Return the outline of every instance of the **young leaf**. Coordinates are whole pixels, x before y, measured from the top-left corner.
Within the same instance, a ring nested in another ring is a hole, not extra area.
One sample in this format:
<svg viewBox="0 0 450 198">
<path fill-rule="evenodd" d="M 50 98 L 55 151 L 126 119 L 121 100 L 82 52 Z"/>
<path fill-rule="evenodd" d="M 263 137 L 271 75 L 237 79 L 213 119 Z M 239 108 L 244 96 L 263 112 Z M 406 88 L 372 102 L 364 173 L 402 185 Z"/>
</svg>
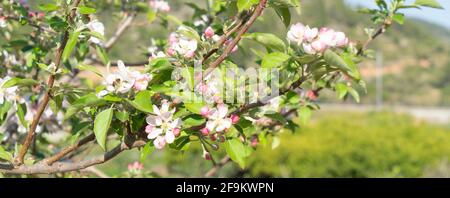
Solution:
<svg viewBox="0 0 450 198">
<path fill-rule="evenodd" d="M 95 67 L 90 65 L 84 64 L 79 64 L 76 68 L 83 71 L 90 71 L 96 74 L 101 77 L 103 77 L 102 73 Z"/>
<path fill-rule="evenodd" d="M 0 159 L 6 160 L 8 161 L 12 161 L 13 157 L 12 154 L 4 150 L 4 149 L 1 145 L 0 147 Z"/>
<path fill-rule="evenodd" d="M 231 139 L 227 140 L 225 144 L 226 152 L 231 159 L 238 164 L 241 168 L 245 168 L 246 163 L 245 162 L 246 155 L 245 148 L 244 144 L 238 139 L 236 138 Z"/>
<path fill-rule="evenodd" d="M 154 151 L 154 147 L 152 145 L 154 144 L 151 142 L 150 142 L 146 143 L 146 144 L 142 150 L 140 154 L 140 162 L 143 163 L 144 163 L 145 160 L 150 153 Z"/>
<path fill-rule="evenodd" d="M 301 122 L 301 124 L 306 125 L 310 118 L 312 113 L 310 108 L 306 107 L 301 107 L 299 110 L 299 114 Z"/>
<path fill-rule="evenodd" d="M 238 0 L 237 3 L 238 11 L 241 12 L 245 10 L 248 10 L 249 9 L 254 5 L 260 2 L 258 1 L 260 0 Z"/>
<path fill-rule="evenodd" d="M 284 52 L 285 48 L 285 44 L 281 39 L 274 35 L 269 33 L 249 33 L 251 34 L 247 34 L 242 38 L 251 39 L 259 43 L 267 48 L 277 51 Z"/>
<path fill-rule="evenodd" d="M 8 88 L 16 86 L 30 86 L 39 84 L 39 82 L 35 80 L 31 79 L 24 79 L 15 77 L 8 80 L 8 81 L 3 84 L 2 88 Z"/>
<path fill-rule="evenodd" d="M 76 32 L 71 33 L 63 52 L 62 58 L 64 62 L 67 61 L 67 60 L 70 56 L 77 43 L 78 39 L 78 37 L 80 33 L 79 31 L 74 31 Z"/>
<path fill-rule="evenodd" d="M 59 6 L 55 4 L 41 4 L 43 5 L 39 5 L 38 8 L 43 11 L 48 12 L 56 11 L 56 10 L 60 9 L 60 6 Z"/>
<path fill-rule="evenodd" d="M 113 110 L 114 109 L 110 108 L 99 113 L 96 117 L 94 121 L 94 132 L 96 139 L 97 142 L 101 147 L 105 152 L 106 150 L 106 139 L 108 130 L 111 124 L 112 119 L 113 115 Z"/>
<path fill-rule="evenodd" d="M 420 6 L 433 8 L 440 9 L 444 9 L 440 4 L 438 1 L 434 0 L 416 0 L 414 4 Z"/>
<path fill-rule="evenodd" d="M 105 65 L 107 65 L 109 62 L 109 57 L 105 49 L 97 45 L 96 44 L 96 48 L 97 54 Z"/>
<path fill-rule="evenodd" d="M 96 9 L 94 8 L 92 8 L 84 6 L 80 6 L 79 8 L 78 6 L 78 11 L 82 14 L 92 14 L 96 13 Z"/>
<path fill-rule="evenodd" d="M 261 66 L 263 68 L 269 68 L 278 67 L 288 60 L 289 60 L 290 56 L 286 54 L 279 52 L 275 52 L 268 54 L 263 58 Z"/>
<path fill-rule="evenodd" d="M 291 15 L 290 11 L 288 7 L 282 7 L 274 6 L 274 8 L 277 14 L 282 21 L 286 28 L 289 27 L 291 20 Z"/>
<path fill-rule="evenodd" d="M 153 108 L 151 99 L 152 95 L 151 91 L 145 90 L 138 93 L 133 101 L 127 100 L 128 103 L 138 110 L 139 110 L 146 113 L 153 113 Z"/>
</svg>

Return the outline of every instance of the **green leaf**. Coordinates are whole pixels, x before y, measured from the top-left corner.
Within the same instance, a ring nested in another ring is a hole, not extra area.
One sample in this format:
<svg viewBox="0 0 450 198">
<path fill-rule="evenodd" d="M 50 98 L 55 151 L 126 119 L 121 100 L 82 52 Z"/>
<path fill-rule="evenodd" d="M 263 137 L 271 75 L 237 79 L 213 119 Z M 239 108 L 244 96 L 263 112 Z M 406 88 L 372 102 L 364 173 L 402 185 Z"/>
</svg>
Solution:
<svg viewBox="0 0 450 198">
<path fill-rule="evenodd" d="M 42 4 L 38 6 L 39 9 L 46 12 L 50 12 L 55 11 L 61 8 L 59 7 L 61 6 L 59 6 L 55 4 Z"/>
<path fill-rule="evenodd" d="M 433 8 L 440 9 L 444 9 L 441 4 L 437 1 L 435 0 L 416 0 L 414 4 L 420 6 Z"/>
<path fill-rule="evenodd" d="M 279 67 L 290 58 L 290 56 L 281 52 L 272 52 L 274 53 L 267 54 L 262 60 L 261 68 L 268 68 Z"/>
<path fill-rule="evenodd" d="M 113 108 L 109 108 L 99 113 L 96 117 L 94 121 L 94 132 L 96 139 L 97 142 L 101 147 L 105 152 L 106 150 L 106 139 L 108 130 L 111 124 L 112 119 L 113 115 Z"/>
<path fill-rule="evenodd" d="M 360 103 L 360 98 L 359 94 L 356 90 L 351 87 L 348 87 L 348 92 L 350 93 L 357 103 Z"/>
<path fill-rule="evenodd" d="M 253 33 L 249 34 L 245 34 L 243 37 L 244 38 L 253 40 L 270 49 L 277 51 L 284 52 L 285 48 L 286 47 L 284 41 L 279 38 L 273 34 L 267 33 Z"/>
<path fill-rule="evenodd" d="M 308 122 L 312 114 L 312 113 L 311 109 L 305 106 L 306 107 L 302 107 L 299 109 L 299 113 L 301 124 L 306 125 Z"/>
<path fill-rule="evenodd" d="M 8 161 L 12 161 L 13 159 L 13 158 L 12 154 L 6 151 L 5 150 L 1 145 L 0 148 L 0 159 L 6 160 Z"/>
<path fill-rule="evenodd" d="M 152 10 L 149 10 L 147 13 L 147 19 L 149 23 L 151 23 L 155 20 L 157 15 L 155 14 L 157 13 Z"/>
<path fill-rule="evenodd" d="M 279 17 L 282 21 L 286 28 L 289 27 L 289 26 L 291 22 L 291 15 L 290 11 L 288 7 L 282 7 L 274 6 L 274 9 Z"/>
<path fill-rule="evenodd" d="M 114 115 L 115 115 L 116 118 L 122 122 L 125 122 L 129 120 L 129 113 L 125 111 L 116 111 Z"/>
<path fill-rule="evenodd" d="M 61 18 L 57 16 L 54 16 L 46 20 L 48 24 L 49 24 L 51 28 L 57 31 L 65 31 L 67 29 L 68 25 L 68 23 L 64 20 Z"/>
<path fill-rule="evenodd" d="M 151 142 L 150 142 L 146 143 L 146 144 L 142 150 L 140 154 L 140 162 L 143 163 L 144 163 L 144 162 L 149 154 L 154 151 L 153 143 Z"/>
<path fill-rule="evenodd" d="M 329 49 L 325 51 L 324 56 L 325 61 L 332 66 L 336 66 L 342 70 L 345 71 L 350 71 L 350 69 L 349 67 L 343 59 L 337 54 L 331 50 L 329 50 Z"/>
<path fill-rule="evenodd" d="M 153 108 L 151 99 L 152 95 L 152 92 L 147 90 L 143 90 L 145 91 L 141 91 L 138 93 L 133 101 L 127 100 L 128 103 L 138 110 L 139 110 L 146 113 L 153 113 Z"/>
<path fill-rule="evenodd" d="M 338 83 L 335 85 L 335 89 L 337 93 L 339 99 L 343 99 L 347 94 L 348 93 L 347 89 L 347 85 L 346 85 L 343 83 Z"/>
<path fill-rule="evenodd" d="M 101 77 L 103 77 L 102 73 L 95 67 L 94 66 L 81 63 L 81 65 L 80 63 L 77 67 L 76 65 L 76 68 L 83 71 L 89 71 L 94 73 Z"/>
<path fill-rule="evenodd" d="M 25 117 L 27 109 L 26 104 L 18 104 L 17 107 L 17 115 L 21 124 L 26 127 L 28 126 L 28 124 L 25 119 Z"/>
<path fill-rule="evenodd" d="M 96 48 L 97 54 L 105 65 L 107 65 L 109 62 L 109 57 L 105 49 L 104 48 L 97 45 L 96 44 Z"/>
<path fill-rule="evenodd" d="M 3 84 L 2 88 L 8 88 L 16 86 L 31 86 L 39 84 L 39 82 L 35 80 L 31 79 L 24 79 L 15 77 L 8 80 L 8 81 Z"/>
<path fill-rule="evenodd" d="M 63 52 L 62 57 L 62 58 L 65 63 L 70 56 L 78 41 L 78 37 L 80 33 L 79 31 L 74 31 L 76 32 L 72 32 L 69 37 L 69 40 L 68 40 Z"/>
<path fill-rule="evenodd" d="M 200 114 L 201 110 L 202 107 L 206 105 L 202 103 L 185 103 L 184 105 L 188 111 L 189 111 L 196 114 Z"/>
<path fill-rule="evenodd" d="M 77 113 L 82 109 L 86 107 L 100 106 L 105 104 L 107 102 L 103 99 L 99 98 L 93 93 L 91 93 L 83 96 L 77 99 L 67 110 L 65 114 L 65 119 L 67 119 L 71 117 L 73 115 Z"/>
<path fill-rule="evenodd" d="M 275 112 L 275 113 L 266 114 L 265 116 L 272 119 L 277 121 L 284 125 L 288 123 L 288 122 L 284 116 L 279 113 Z"/>
<path fill-rule="evenodd" d="M 398 13 L 393 16 L 393 20 L 399 24 L 403 25 L 404 23 L 404 14 L 400 13 Z"/>
<path fill-rule="evenodd" d="M 192 114 L 190 115 L 189 115 L 184 118 L 182 123 L 184 128 L 188 128 L 193 126 L 197 126 L 202 124 L 205 123 L 205 120 L 202 116 L 198 115 Z"/>
<path fill-rule="evenodd" d="M 241 168 L 245 168 L 246 164 L 245 159 L 247 157 L 246 153 L 245 146 L 239 139 L 235 138 L 227 140 L 225 144 L 226 152 L 231 159 L 235 162 L 238 163 Z"/>
<path fill-rule="evenodd" d="M 238 0 L 237 3 L 238 11 L 241 12 L 245 10 L 248 10 L 249 9 L 254 5 L 259 3 L 259 0 Z"/>
<path fill-rule="evenodd" d="M 92 14 L 96 13 L 96 9 L 94 8 L 92 8 L 84 6 L 80 6 L 79 5 L 78 10 L 81 14 Z"/>
</svg>

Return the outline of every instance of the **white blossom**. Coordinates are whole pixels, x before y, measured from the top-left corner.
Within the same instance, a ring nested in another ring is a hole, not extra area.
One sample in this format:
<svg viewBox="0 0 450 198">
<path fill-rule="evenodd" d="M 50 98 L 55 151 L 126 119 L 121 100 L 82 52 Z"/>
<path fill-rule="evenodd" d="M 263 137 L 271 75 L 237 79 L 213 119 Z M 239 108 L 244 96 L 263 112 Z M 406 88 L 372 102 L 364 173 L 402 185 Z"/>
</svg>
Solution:
<svg viewBox="0 0 450 198">
<path fill-rule="evenodd" d="M 169 144 L 174 142 L 176 136 L 179 132 L 182 123 L 181 118 L 173 119 L 173 115 L 177 109 L 170 109 L 170 104 L 168 101 L 164 100 L 161 105 L 161 108 L 159 108 L 155 105 L 153 105 L 153 110 L 155 115 L 149 115 L 146 119 L 147 125 L 145 130 L 148 134 L 147 138 L 154 140 L 154 146 L 158 149 L 162 149 L 167 143 Z"/>
</svg>

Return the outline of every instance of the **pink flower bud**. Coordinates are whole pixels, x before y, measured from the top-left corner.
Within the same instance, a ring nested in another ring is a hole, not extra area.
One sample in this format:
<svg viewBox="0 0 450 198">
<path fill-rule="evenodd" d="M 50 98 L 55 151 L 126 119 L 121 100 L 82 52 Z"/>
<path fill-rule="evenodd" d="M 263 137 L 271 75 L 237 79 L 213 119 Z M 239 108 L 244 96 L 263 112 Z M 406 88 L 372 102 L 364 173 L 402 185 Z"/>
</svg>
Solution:
<svg viewBox="0 0 450 198">
<path fill-rule="evenodd" d="M 209 133 L 209 129 L 205 127 L 205 129 L 204 127 L 201 131 L 202 135 L 207 136 Z M 212 139 L 212 138 L 211 137 L 211 139 Z"/>
<path fill-rule="evenodd" d="M 206 28 L 204 32 L 205 36 L 205 37 L 209 39 L 213 37 L 214 35 L 215 34 L 213 29 L 209 26 L 209 27 Z"/>
<path fill-rule="evenodd" d="M 176 52 L 175 51 L 173 48 L 169 47 L 167 50 L 167 54 L 170 56 L 174 56 Z"/>
<path fill-rule="evenodd" d="M 205 151 L 204 156 L 205 160 L 211 160 L 211 156 L 210 153 L 206 152 Z"/>
<path fill-rule="evenodd" d="M 179 136 L 181 132 L 180 128 L 175 128 L 173 131 L 174 136 L 177 137 Z"/>
<path fill-rule="evenodd" d="M 239 122 L 240 118 L 238 115 L 233 115 L 235 114 L 231 115 L 231 117 L 230 117 L 232 121 L 232 124 L 237 124 Z"/>
<path fill-rule="evenodd" d="M 30 18 L 34 18 L 36 15 L 36 13 L 30 11 L 29 10 L 28 15 Z"/>
<path fill-rule="evenodd" d="M 212 141 L 216 141 L 217 139 L 217 134 L 212 134 L 211 133 L 210 138 Z"/>
<path fill-rule="evenodd" d="M 311 100 L 316 100 L 318 96 L 317 95 L 313 90 L 309 90 L 308 92 L 307 90 L 306 96 Z"/>
<path fill-rule="evenodd" d="M 45 13 L 43 12 L 39 12 L 37 16 L 39 18 L 44 18 L 45 17 Z"/>
<path fill-rule="evenodd" d="M 251 139 L 250 145 L 254 148 L 257 147 L 258 143 L 259 145 L 259 140 L 257 136 L 253 136 Z"/>
<path fill-rule="evenodd" d="M 210 111 L 209 107 L 207 106 L 205 106 L 201 108 L 200 113 L 203 117 L 207 117 L 209 115 Z"/>
</svg>

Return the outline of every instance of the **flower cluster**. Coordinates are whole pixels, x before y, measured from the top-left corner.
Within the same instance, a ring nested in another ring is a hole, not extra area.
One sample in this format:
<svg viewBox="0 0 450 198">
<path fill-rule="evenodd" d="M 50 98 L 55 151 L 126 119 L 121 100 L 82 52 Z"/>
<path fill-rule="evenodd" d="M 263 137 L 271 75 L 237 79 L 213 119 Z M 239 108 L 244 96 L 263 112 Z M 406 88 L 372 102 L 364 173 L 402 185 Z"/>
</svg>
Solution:
<svg viewBox="0 0 450 198">
<path fill-rule="evenodd" d="M 149 115 L 146 119 L 147 125 L 144 131 L 148 134 L 147 138 L 154 140 L 153 143 L 156 149 L 163 149 L 165 145 L 173 143 L 176 137 L 180 135 L 180 129 L 182 122 L 180 118 L 173 119 L 173 115 L 177 109 L 174 108 L 170 110 L 170 104 L 167 100 L 163 100 L 160 108 L 153 104 L 153 111 L 155 115 Z"/>
<path fill-rule="evenodd" d="M 203 131 L 201 131 L 203 135 L 207 135 L 211 132 L 215 131 L 216 132 L 224 132 L 232 126 L 232 124 L 236 124 L 239 120 L 239 117 L 235 115 L 228 117 L 228 106 L 222 103 L 218 104 L 216 108 L 214 108 L 210 109 L 210 108 L 206 106 L 201 109 L 201 115 L 209 120 L 206 123 L 206 127 L 201 130 Z"/>
<path fill-rule="evenodd" d="M 193 58 L 197 49 L 198 43 L 195 39 L 191 39 L 181 35 L 177 33 L 171 33 L 168 40 L 169 40 L 169 48 L 167 49 L 167 53 L 168 55 L 173 56 L 177 54 L 186 58 Z"/>
<path fill-rule="evenodd" d="M 146 90 L 148 86 L 149 81 L 152 79 L 152 75 L 147 73 L 143 74 L 137 71 L 131 71 L 125 66 L 123 62 L 119 60 L 118 63 L 118 71 L 113 73 L 108 74 L 104 82 L 106 89 L 100 92 L 99 95 L 101 97 L 110 93 L 126 93 L 133 89 L 139 91 Z"/>
<path fill-rule="evenodd" d="M 169 2 L 167 2 L 163 0 L 151 0 L 149 1 L 149 5 L 152 9 L 153 7 L 153 10 L 157 12 L 160 11 L 164 12 L 168 12 L 170 11 L 170 7 L 168 3 Z"/>
<path fill-rule="evenodd" d="M 136 162 L 128 164 L 128 171 L 133 174 L 138 174 L 144 169 L 144 165 L 141 163 L 137 161 Z"/>
<path fill-rule="evenodd" d="M 323 27 L 319 30 L 318 28 L 311 28 L 300 23 L 298 23 L 291 26 L 290 30 L 288 31 L 287 36 L 288 40 L 299 46 L 301 45 L 305 53 L 310 54 L 314 54 L 323 53 L 326 49 L 338 47 L 345 47 L 349 42 L 349 40 L 343 32 L 338 32 L 330 28 Z"/>
</svg>

